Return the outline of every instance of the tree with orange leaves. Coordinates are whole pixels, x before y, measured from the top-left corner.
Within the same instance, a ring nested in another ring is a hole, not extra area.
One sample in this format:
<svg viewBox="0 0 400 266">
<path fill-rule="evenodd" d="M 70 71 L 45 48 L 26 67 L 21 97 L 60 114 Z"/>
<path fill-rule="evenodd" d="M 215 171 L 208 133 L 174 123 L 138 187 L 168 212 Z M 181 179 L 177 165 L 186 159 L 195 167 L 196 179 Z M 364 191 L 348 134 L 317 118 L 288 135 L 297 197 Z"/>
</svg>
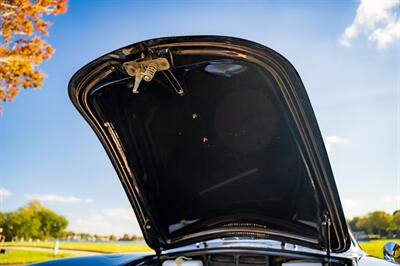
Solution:
<svg viewBox="0 0 400 266">
<path fill-rule="evenodd" d="M 67 6 L 67 0 L 1 0 L 0 7 L 0 20 L 1 24 L 0 33 L 2 40 L 0 47 L 0 101 L 7 102 L 12 101 L 21 89 L 37 88 L 40 87 L 45 75 L 37 68 L 44 60 L 48 60 L 52 55 L 54 50 L 48 42 L 42 39 L 43 36 L 47 36 L 50 24 L 42 19 L 44 15 L 57 15 L 66 12 Z"/>
</svg>

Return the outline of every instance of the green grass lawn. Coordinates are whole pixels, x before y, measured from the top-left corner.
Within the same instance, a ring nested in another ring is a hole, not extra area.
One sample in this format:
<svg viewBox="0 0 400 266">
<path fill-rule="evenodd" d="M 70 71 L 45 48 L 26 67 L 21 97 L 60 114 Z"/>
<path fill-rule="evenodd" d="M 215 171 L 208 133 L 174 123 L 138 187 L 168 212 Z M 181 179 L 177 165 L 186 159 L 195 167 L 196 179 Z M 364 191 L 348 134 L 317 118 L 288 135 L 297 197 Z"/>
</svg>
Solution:
<svg viewBox="0 0 400 266">
<path fill-rule="evenodd" d="M 395 242 L 400 243 L 400 240 L 398 239 L 394 239 L 396 240 L 375 240 L 367 242 L 360 242 L 360 245 L 364 251 L 372 256 L 380 258 L 383 258 L 383 247 L 386 243 L 391 241 Z"/>
<path fill-rule="evenodd" d="M 108 253 L 129 252 L 144 252 L 153 251 L 145 244 L 121 243 L 107 243 L 85 242 L 60 242 L 60 249 L 69 249 L 91 251 Z M 23 263 L 33 262 L 51 259 L 55 258 L 52 253 L 39 251 L 33 251 L 13 250 L 9 253 L 4 255 L 0 255 L 0 264 Z M 382 252 L 384 244 L 391 240 L 373 240 L 375 241 L 361 242 L 360 244 L 364 251 L 369 254 L 376 257 L 382 258 L 383 254 Z M 23 246 L 44 247 L 53 248 L 53 243 L 51 242 L 6 242 L 4 246 Z M 66 254 L 61 254 L 56 258 L 60 257 L 73 256 Z M 399 242 L 399 240 L 393 240 Z"/>
<path fill-rule="evenodd" d="M 107 243 L 85 242 L 60 242 L 59 249 L 66 249 L 79 250 L 99 252 L 106 253 L 113 253 L 134 252 L 146 252 L 153 251 L 145 244 L 123 243 Z M 40 247 L 44 247 L 53 248 L 54 242 L 5 242 L 4 245 L 7 246 L 19 246 Z"/>
<path fill-rule="evenodd" d="M 56 256 L 49 252 L 38 251 L 16 250 L 12 250 L 4 254 L 0 254 L 0 265 L 13 264 L 20 264 L 37 262 L 47 260 L 59 258 L 62 258 L 70 256 L 69 254 L 59 254 Z"/>
</svg>

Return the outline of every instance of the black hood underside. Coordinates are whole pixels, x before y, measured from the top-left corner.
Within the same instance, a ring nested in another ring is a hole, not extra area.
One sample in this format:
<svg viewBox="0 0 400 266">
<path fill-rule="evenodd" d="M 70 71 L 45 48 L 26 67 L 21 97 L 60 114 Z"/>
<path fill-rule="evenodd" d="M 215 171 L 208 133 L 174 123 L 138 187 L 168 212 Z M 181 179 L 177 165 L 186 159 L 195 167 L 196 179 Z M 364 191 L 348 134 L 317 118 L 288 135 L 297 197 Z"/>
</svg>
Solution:
<svg viewBox="0 0 400 266">
<path fill-rule="evenodd" d="M 349 245 L 348 234 L 329 163 L 312 109 L 300 79 L 292 66 L 282 57 L 268 48 L 243 40 L 225 37 L 200 36 L 156 39 L 123 48 L 98 59 L 81 69 L 72 79 L 69 90 L 73 102 L 95 130 L 111 158 L 137 215 L 146 239 L 153 248 L 167 248 L 218 237 L 238 236 L 281 239 L 317 248 L 344 251 Z M 144 56 L 155 58 L 166 58 L 170 65 L 170 70 L 157 72 L 151 82 L 141 82 L 138 93 L 132 93 L 134 78 L 127 73 L 122 64 Z"/>
</svg>

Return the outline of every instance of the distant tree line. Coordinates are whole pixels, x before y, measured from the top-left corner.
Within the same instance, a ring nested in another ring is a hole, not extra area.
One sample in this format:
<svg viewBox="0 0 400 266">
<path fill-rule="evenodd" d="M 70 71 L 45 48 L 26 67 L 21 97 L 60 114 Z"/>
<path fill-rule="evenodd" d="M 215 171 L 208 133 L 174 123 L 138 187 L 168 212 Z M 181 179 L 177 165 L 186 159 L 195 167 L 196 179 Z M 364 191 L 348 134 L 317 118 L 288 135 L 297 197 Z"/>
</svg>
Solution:
<svg viewBox="0 0 400 266">
<path fill-rule="evenodd" d="M 140 236 L 125 234 L 121 237 L 113 235 L 104 235 L 84 233 L 78 233 L 71 231 L 66 231 L 68 224 L 67 219 L 63 216 L 59 215 L 50 209 L 44 206 L 39 201 L 35 200 L 13 212 L 0 212 L 0 227 L 2 231 L 0 235 L 4 236 L 5 241 L 12 241 L 47 240 L 58 239 L 65 240 L 88 241 L 134 241 L 141 240 L 144 239 Z"/>
<path fill-rule="evenodd" d="M 103 235 L 84 233 L 78 233 L 71 231 L 66 231 L 68 224 L 67 219 L 63 216 L 59 215 L 50 209 L 44 206 L 36 200 L 29 203 L 24 207 L 20 208 L 16 211 L 12 212 L 0 212 L 0 227 L 2 231 L 1 235 L 5 236 L 5 241 L 32 240 L 45 240 L 58 239 L 84 241 L 133 241 L 142 240 L 142 237 L 134 235 L 125 234 L 121 237 L 113 235 Z M 352 232 L 363 232 L 368 235 L 375 235 L 381 237 L 395 237 L 400 238 L 400 209 L 391 214 L 381 211 L 372 212 L 364 216 L 355 217 L 347 221 Z"/>
<path fill-rule="evenodd" d="M 400 238 L 400 209 L 391 214 L 382 211 L 378 211 L 372 212 L 364 216 L 356 217 L 348 221 L 350 229 L 354 232 L 362 231 L 369 235 L 376 235 L 380 237 L 391 237 L 389 238 L 395 237 Z"/>
<path fill-rule="evenodd" d="M 134 235 L 130 235 L 126 233 L 121 237 L 116 236 L 112 234 L 110 235 L 88 234 L 90 233 L 78 233 L 71 231 L 66 231 L 62 239 L 66 240 L 87 241 L 138 241 L 144 239 L 140 236 Z"/>
</svg>

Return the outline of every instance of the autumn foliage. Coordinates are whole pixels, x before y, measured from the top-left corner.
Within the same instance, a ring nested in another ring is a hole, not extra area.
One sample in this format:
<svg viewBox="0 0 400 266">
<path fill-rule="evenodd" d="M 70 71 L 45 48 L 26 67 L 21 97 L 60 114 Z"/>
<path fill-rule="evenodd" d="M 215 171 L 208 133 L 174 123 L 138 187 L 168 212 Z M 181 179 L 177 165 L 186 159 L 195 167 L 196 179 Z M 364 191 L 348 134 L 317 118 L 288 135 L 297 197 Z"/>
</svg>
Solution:
<svg viewBox="0 0 400 266">
<path fill-rule="evenodd" d="M 0 101 L 7 102 L 12 101 L 21 89 L 36 88 L 40 87 L 45 75 L 37 68 L 44 60 L 48 60 L 52 55 L 54 51 L 53 47 L 42 37 L 47 36 L 50 24 L 42 18 L 46 15 L 57 15 L 66 12 L 67 4 L 67 0 L 0 0 L 0 17 L 1 25 L 0 32 L 2 40 L 0 47 Z"/>
</svg>

